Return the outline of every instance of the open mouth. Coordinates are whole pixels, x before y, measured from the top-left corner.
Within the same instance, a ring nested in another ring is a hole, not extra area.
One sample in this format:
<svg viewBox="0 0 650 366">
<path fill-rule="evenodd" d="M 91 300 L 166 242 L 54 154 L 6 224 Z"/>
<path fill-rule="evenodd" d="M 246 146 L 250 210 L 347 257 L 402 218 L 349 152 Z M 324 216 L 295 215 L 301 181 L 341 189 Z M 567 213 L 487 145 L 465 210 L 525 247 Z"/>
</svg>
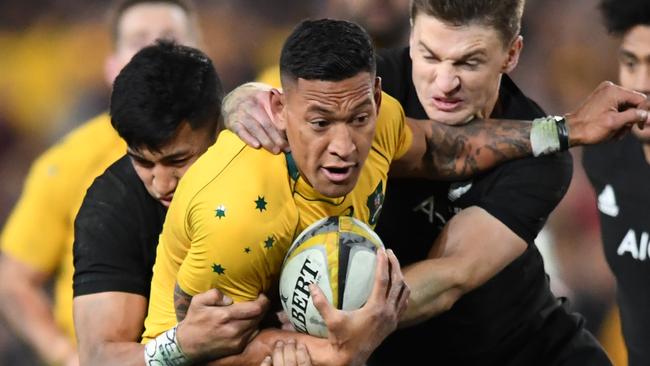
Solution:
<svg viewBox="0 0 650 366">
<path fill-rule="evenodd" d="M 335 183 L 341 183 L 345 181 L 349 178 L 352 173 L 354 166 L 350 166 L 346 167 L 322 167 L 323 172 L 327 178 L 329 180 Z"/>
</svg>

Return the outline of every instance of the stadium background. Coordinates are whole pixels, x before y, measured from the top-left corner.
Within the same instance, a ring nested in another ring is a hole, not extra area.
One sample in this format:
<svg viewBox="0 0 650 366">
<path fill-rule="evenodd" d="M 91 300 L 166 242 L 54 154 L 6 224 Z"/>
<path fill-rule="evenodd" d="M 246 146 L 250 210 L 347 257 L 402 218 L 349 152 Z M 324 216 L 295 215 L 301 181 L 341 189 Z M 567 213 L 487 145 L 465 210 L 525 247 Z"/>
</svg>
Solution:
<svg viewBox="0 0 650 366">
<path fill-rule="evenodd" d="M 107 0 L 0 0 L 0 223 L 4 223 L 19 194 L 30 163 L 38 154 L 75 126 L 107 108 L 109 91 L 104 82 L 102 70 L 104 58 L 111 48 L 105 21 Z M 572 109 L 602 80 L 616 78 L 616 46 L 605 32 L 596 9 L 597 0 L 527 0 L 523 25 L 525 46 L 519 66 L 512 75 L 516 82 L 549 113 L 558 114 Z M 597 214 L 592 192 L 579 163 L 580 151 L 574 149 L 575 173 L 570 191 L 550 218 L 546 229 L 538 239 L 547 259 L 547 270 L 551 272 L 556 293 L 569 297 L 575 308 L 587 316 L 589 328 L 598 334 L 613 300 L 614 285 L 599 245 Z M 298 20 L 322 13 L 325 0 L 195 0 L 205 36 L 205 50 L 213 59 L 227 90 L 256 76 L 264 67 L 274 64 L 284 37 Z M 0 319 L 0 365 L 33 365 L 38 363 L 25 346 L 10 333 L 5 322 Z"/>
</svg>

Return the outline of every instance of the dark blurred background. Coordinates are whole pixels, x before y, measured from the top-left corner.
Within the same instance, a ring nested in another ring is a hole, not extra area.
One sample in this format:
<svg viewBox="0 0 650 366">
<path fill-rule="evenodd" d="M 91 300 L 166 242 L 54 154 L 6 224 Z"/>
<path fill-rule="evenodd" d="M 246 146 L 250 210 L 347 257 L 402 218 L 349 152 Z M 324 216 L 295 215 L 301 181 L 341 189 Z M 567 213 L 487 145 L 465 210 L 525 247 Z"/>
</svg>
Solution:
<svg viewBox="0 0 650 366">
<path fill-rule="evenodd" d="M 0 0 L 0 180 L 0 224 L 4 222 L 18 196 L 30 162 L 41 152 L 74 127 L 107 108 L 109 92 L 103 78 L 103 62 L 111 47 L 105 22 L 108 1 L 90 0 Z M 595 6 L 598 0 L 527 0 L 523 25 L 524 49 L 520 63 L 512 76 L 524 91 L 551 114 L 562 114 L 574 108 L 603 80 L 616 80 L 616 49 L 614 41 L 606 35 Z M 588 327 L 598 334 L 610 324 L 610 311 L 613 301 L 614 283 L 602 255 L 594 197 L 579 162 L 580 151 L 574 149 L 575 173 L 570 191 L 550 219 L 538 242 L 545 255 L 553 286 L 558 295 L 569 297 L 575 309 L 587 316 Z M 327 0 L 195 0 L 205 37 L 205 50 L 212 58 L 227 89 L 255 78 L 260 71 L 276 62 L 283 38 L 298 20 L 323 14 Z M 0 365 L 34 365 L 39 363 L 26 348 L 8 332 L 6 324 L 0 319 Z M 604 337 L 611 337 L 614 333 L 605 331 Z"/>
</svg>

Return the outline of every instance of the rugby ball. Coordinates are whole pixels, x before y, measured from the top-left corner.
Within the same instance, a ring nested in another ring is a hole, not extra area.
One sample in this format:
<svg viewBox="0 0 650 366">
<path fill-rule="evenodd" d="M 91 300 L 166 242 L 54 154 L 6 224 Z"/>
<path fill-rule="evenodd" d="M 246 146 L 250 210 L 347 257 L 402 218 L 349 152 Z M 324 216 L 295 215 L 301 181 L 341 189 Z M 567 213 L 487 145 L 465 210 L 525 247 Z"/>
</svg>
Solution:
<svg viewBox="0 0 650 366">
<path fill-rule="evenodd" d="M 316 283 L 330 302 L 338 309 L 347 310 L 357 309 L 365 304 L 373 287 L 377 250 L 384 247 L 379 237 L 368 225 L 352 217 L 341 216 L 324 218 L 312 224 L 297 237 L 285 256 L 279 283 L 280 296 L 283 307 L 289 319 L 297 331 L 320 337 L 327 337 L 327 328 L 320 314 L 312 302 L 309 286 L 310 283 Z"/>
</svg>

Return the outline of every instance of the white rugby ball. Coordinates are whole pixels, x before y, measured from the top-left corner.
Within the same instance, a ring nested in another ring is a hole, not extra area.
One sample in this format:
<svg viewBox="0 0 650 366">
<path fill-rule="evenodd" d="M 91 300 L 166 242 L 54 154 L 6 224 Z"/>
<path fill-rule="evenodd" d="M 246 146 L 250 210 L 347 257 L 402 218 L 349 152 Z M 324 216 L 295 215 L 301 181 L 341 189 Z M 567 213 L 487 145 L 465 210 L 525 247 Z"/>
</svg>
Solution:
<svg viewBox="0 0 650 366">
<path fill-rule="evenodd" d="M 373 286 L 377 250 L 384 247 L 379 237 L 368 225 L 352 217 L 340 216 L 324 218 L 312 224 L 298 236 L 286 254 L 280 278 L 279 286 L 282 305 L 289 319 L 297 331 L 320 337 L 327 337 L 327 328 L 320 314 L 313 304 L 308 285 L 312 283 L 317 283 L 331 304 L 341 310 L 353 310 L 365 305 Z"/>
</svg>

